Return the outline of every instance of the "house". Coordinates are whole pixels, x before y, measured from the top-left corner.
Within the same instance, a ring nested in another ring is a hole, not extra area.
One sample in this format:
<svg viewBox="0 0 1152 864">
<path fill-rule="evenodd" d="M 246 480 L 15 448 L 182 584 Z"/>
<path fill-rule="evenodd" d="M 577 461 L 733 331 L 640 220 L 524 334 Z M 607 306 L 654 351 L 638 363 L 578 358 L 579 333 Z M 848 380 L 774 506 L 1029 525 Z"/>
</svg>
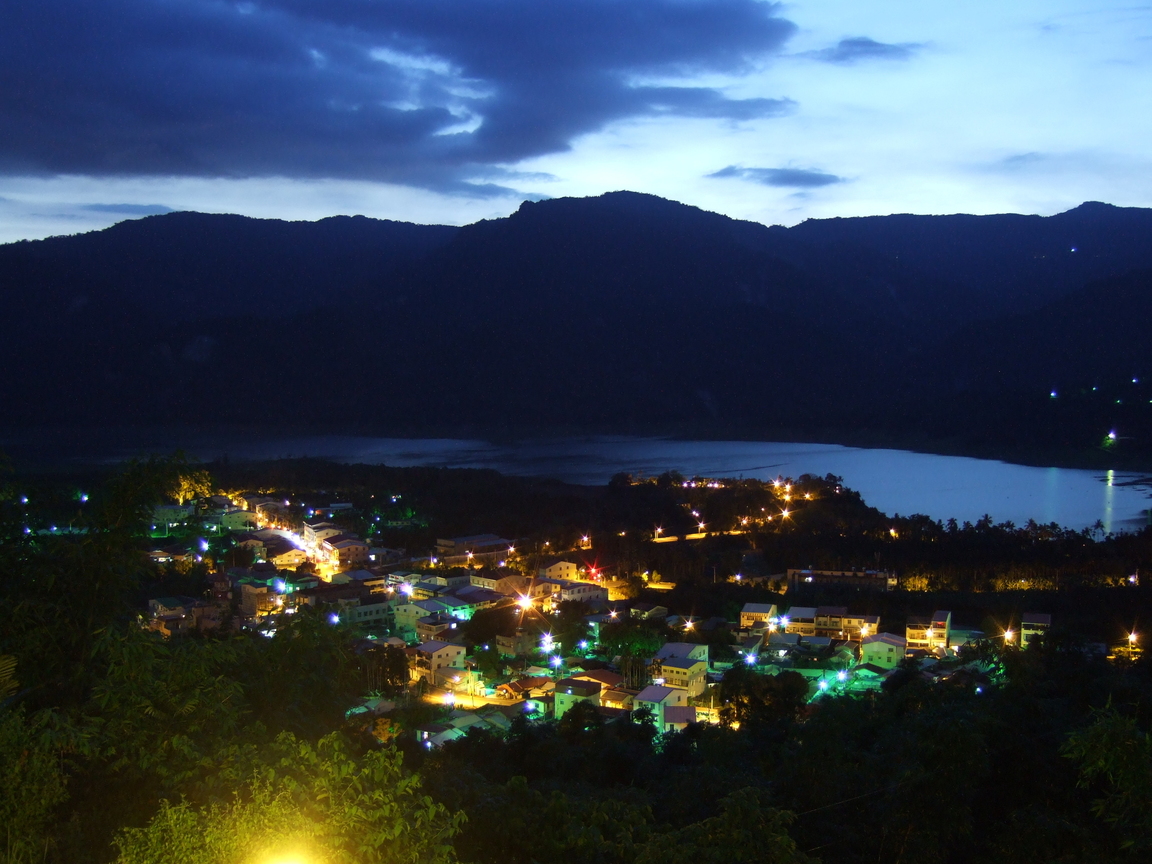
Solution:
<svg viewBox="0 0 1152 864">
<path fill-rule="evenodd" d="M 220 516 L 220 522 L 222 529 L 230 531 L 248 531 L 258 529 L 258 521 L 257 516 L 254 512 L 243 510 L 238 510 L 225 513 Z"/>
<path fill-rule="evenodd" d="M 860 662 L 864 665 L 871 665 L 886 670 L 892 669 L 904 658 L 907 648 L 907 640 L 897 635 L 886 633 L 881 633 L 865 637 L 861 642 L 861 651 Z"/>
<path fill-rule="evenodd" d="M 697 722 L 697 714 L 695 706 L 669 706 L 664 709 L 664 731 L 682 730 L 692 723 Z"/>
<path fill-rule="evenodd" d="M 776 604 L 746 603 L 740 613 L 739 625 L 741 630 L 763 629 L 774 623 L 778 616 Z"/>
<path fill-rule="evenodd" d="M 1020 646 L 1026 648 L 1033 638 L 1042 637 L 1046 635 L 1051 625 L 1051 615 L 1040 613 L 1023 613 L 1021 621 L 1021 637 Z"/>
<path fill-rule="evenodd" d="M 631 711 L 634 706 L 634 701 L 639 691 L 630 690 L 620 687 L 601 691 L 601 705 L 606 708 Z"/>
<path fill-rule="evenodd" d="M 817 607 L 796 607 L 790 608 L 787 614 L 781 617 L 781 622 L 786 633 L 793 633 L 803 636 L 816 636 L 816 625 Z"/>
<path fill-rule="evenodd" d="M 401 632 L 416 633 L 418 619 L 440 612 L 446 612 L 447 606 L 435 600 L 424 600 L 405 603 L 400 603 L 394 607 L 394 617 L 396 629 Z"/>
<path fill-rule="evenodd" d="M 274 564 L 280 569 L 289 569 L 297 567 L 307 561 L 307 553 L 286 540 L 281 540 L 274 543 L 268 543 L 265 547 L 264 559 Z"/>
<path fill-rule="evenodd" d="M 457 618 L 441 613 L 436 613 L 418 619 L 415 628 L 418 639 L 422 642 L 429 642 L 439 640 L 441 636 L 449 637 L 454 636 L 460 622 Z"/>
<path fill-rule="evenodd" d="M 899 586 L 896 575 L 888 571 L 862 570 L 835 570 L 787 569 L 788 590 L 795 590 L 799 588 L 824 587 L 852 588 L 859 591 L 880 592 L 894 590 Z"/>
<path fill-rule="evenodd" d="M 624 676 L 606 669 L 602 670 L 585 670 L 571 676 L 574 680 L 594 682 L 599 683 L 602 687 L 602 692 L 620 687 L 624 681 Z"/>
<path fill-rule="evenodd" d="M 330 537 L 324 540 L 321 545 L 324 554 L 330 561 L 337 562 L 341 565 L 367 564 L 369 547 L 365 541 L 348 534 L 342 534 Z"/>
<path fill-rule="evenodd" d="M 547 693 L 554 688 L 552 680 L 543 676 L 527 677 L 514 681 L 499 685 L 495 689 L 502 697 L 510 699 L 525 699 L 533 695 Z"/>
<path fill-rule="evenodd" d="M 631 604 L 631 617 L 646 620 L 663 619 L 668 616 L 668 610 L 665 606 L 642 602 Z"/>
<path fill-rule="evenodd" d="M 436 554 L 443 559 L 459 558 L 492 557 L 506 554 L 512 547 L 511 541 L 492 534 L 482 534 L 436 540 Z"/>
<path fill-rule="evenodd" d="M 579 568 L 575 563 L 561 558 L 553 558 L 543 562 L 537 571 L 537 577 L 564 580 L 577 579 Z"/>
<path fill-rule="evenodd" d="M 708 662 L 702 659 L 672 657 L 652 660 L 651 674 L 654 681 L 662 681 L 666 686 L 685 690 L 690 697 L 698 696 L 706 690 Z"/>
<path fill-rule="evenodd" d="M 383 594 L 388 593 L 386 576 L 367 569 L 354 569 L 341 574 L 347 581 L 361 584 L 373 594 Z"/>
<path fill-rule="evenodd" d="M 357 605 L 345 611 L 345 619 L 352 623 L 366 627 L 378 627 L 387 626 L 392 616 L 391 602 L 377 597 L 367 598 L 361 597 Z"/>
<path fill-rule="evenodd" d="M 511 636 L 497 635 L 496 644 L 499 654 L 503 656 L 517 656 L 531 654 L 538 645 L 538 637 L 536 633 L 519 629 Z"/>
<path fill-rule="evenodd" d="M 555 716 L 558 720 L 574 705 L 580 702 L 590 702 L 598 708 L 602 686 L 599 682 L 571 678 L 567 678 L 556 682 L 554 693 L 554 710 Z"/>
<path fill-rule="evenodd" d="M 515 572 L 501 568 L 497 569 L 491 569 L 487 568 L 470 572 L 470 585 L 490 590 L 508 596 L 517 596 L 527 592 L 528 580 L 523 576 Z"/>
<path fill-rule="evenodd" d="M 437 640 L 433 640 L 405 650 L 408 659 L 410 678 L 413 682 L 423 680 L 433 683 L 436 675 L 440 670 L 449 668 L 464 669 L 464 646 Z"/>
<path fill-rule="evenodd" d="M 330 537 L 344 533 L 344 529 L 330 522 L 322 521 L 305 522 L 301 531 L 301 535 L 306 545 L 313 548 L 318 548 L 322 542 Z"/>
<path fill-rule="evenodd" d="M 688 698 L 688 692 L 682 689 L 658 685 L 649 685 L 639 692 L 633 700 L 633 711 L 647 709 L 651 712 L 657 731 L 661 732 L 672 731 L 667 725 L 665 714 L 667 708 L 687 706 Z"/>
<path fill-rule="evenodd" d="M 909 618 L 906 627 L 906 637 L 907 647 L 909 651 L 920 649 L 931 652 L 937 649 L 947 649 L 949 645 L 951 622 L 951 611 L 937 611 L 929 618 L 917 617 Z"/>
<path fill-rule="evenodd" d="M 676 658 L 689 658 L 695 660 L 702 660 L 705 664 L 709 664 L 709 646 L 705 644 L 700 644 L 681 642 L 668 642 L 657 651 L 655 659 Z"/>
</svg>

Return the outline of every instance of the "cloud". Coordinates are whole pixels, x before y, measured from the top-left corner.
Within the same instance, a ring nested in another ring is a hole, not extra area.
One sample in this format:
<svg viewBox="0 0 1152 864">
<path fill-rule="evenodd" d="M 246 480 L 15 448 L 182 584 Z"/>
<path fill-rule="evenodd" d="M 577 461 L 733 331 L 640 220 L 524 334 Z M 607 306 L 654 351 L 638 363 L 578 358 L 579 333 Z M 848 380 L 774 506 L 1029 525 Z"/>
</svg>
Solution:
<svg viewBox="0 0 1152 864">
<path fill-rule="evenodd" d="M 0 45 L 0 173 L 34 175 L 253 177 L 369 179 L 483 197 L 512 191 L 496 183 L 479 182 L 490 168 L 569 149 L 574 138 L 626 118 L 671 116 L 740 121 L 779 115 L 793 107 L 787 99 L 733 99 L 719 89 L 692 85 L 698 75 L 741 75 L 763 57 L 778 53 L 796 27 L 778 16 L 778 5 L 754 0 L 589 0 L 564 4 L 534 0 L 266 0 L 259 2 L 120 0 L 39 0 L 8 8 Z M 641 86 L 636 81 L 672 82 L 664 86 Z"/>
<path fill-rule="evenodd" d="M 845 182 L 842 177 L 812 169 L 782 168 L 746 168 L 741 166 L 731 165 L 706 176 L 713 178 L 737 178 L 749 180 L 765 185 L 776 187 L 810 189 Z"/>
<path fill-rule="evenodd" d="M 867 37 L 853 37 L 840 40 L 835 46 L 815 51 L 806 52 L 802 55 L 825 62 L 840 64 L 850 64 L 865 60 L 910 60 L 923 45 L 919 43 L 910 43 L 892 44 L 879 42 Z"/>
<path fill-rule="evenodd" d="M 80 209 L 94 212 L 142 216 L 162 214 L 173 212 L 173 208 L 157 204 L 112 204 L 99 203 L 95 204 L 81 205 Z"/>
</svg>

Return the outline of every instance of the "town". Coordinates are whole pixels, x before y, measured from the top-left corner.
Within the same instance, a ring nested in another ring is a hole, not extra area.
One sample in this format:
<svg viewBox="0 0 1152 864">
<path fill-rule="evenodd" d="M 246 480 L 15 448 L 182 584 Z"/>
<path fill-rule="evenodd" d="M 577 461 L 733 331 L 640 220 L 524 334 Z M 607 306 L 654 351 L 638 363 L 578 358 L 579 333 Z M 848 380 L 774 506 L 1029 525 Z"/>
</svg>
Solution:
<svg viewBox="0 0 1152 864">
<path fill-rule="evenodd" d="M 229 843 L 296 843 L 336 830 L 328 844 L 353 850 L 368 835 L 440 864 L 538 860 L 648 862 L 704 853 L 712 831 L 747 831 L 748 849 L 775 848 L 768 861 L 884 861 L 906 843 L 935 847 L 1009 811 L 1016 822 L 981 833 L 983 850 L 1038 844 L 1043 860 L 1058 860 L 1049 841 L 1012 826 L 1061 816 L 1088 827 L 1127 793 L 1092 766 L 1146 740 L 1127 714 L 1149 686 L 1140 622 L 1149 614 L 1143 572 L 1152 560 L 1150 532 L 1113 536 L 1046 525 L 947 524 L 875 511 L 838 477 L 742 478 L 619 475 L 604 487 L 580 487 L 482 472 L 287 461 L 265 464 L 194 464 L 178 455 L 134 462 L 100 475 L 11 476 L 0 498 L 6 618 L 0 658 L 0 760 L 48 805 L 13 812 L 74 860 L 111 844 L 179 848 L 180 825 L 219 824 L 222 802 L 238 801 Z M 368 809 L 330 791 L 338 775 L 397 803 Z M 1124 810 L 1107 843 L 1144 842 L 1139 820 Z M 288 824 L 271 817 L 268 789 L 293 800 Z M 1062 798 L 1008 780 L 1042 774 Z M 1080 839 L 1081 860 L 1105 860 L 1094 840 Z"/>
</svg>

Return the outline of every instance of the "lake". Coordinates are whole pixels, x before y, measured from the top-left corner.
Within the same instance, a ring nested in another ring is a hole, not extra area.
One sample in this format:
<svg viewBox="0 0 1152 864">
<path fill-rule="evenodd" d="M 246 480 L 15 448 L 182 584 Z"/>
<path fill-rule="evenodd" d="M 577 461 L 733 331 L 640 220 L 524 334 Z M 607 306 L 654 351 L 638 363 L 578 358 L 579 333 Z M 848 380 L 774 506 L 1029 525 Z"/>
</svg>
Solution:
<svg viewBox="0 0 1152 864">
<path fill-rule="evenodd" d="M 987 513 L 996 521 L 1056 523 L 1078 529 L 1102 522 L 1107 531 L 1133 530 L 1145 525 L 1150 492 L 1146 484 L 1126 485 L 1140 479 L 1137 475 L 1076 469 L 1030 467 L 990 460 L 885 449 L 870 449 L 821 444 L 729 441 L 687 441 L 657 438 L 599 437 L 528 441 L 504 446 L 477 440 L 375 438 L 342 436 L 319 436 L 187 449 L 206 460 L 225 454 L 234 459 L 266 459 L 307 456 L 357 463 L 494 469 L 512 475 L 552 477 L 572 483 L 601 485 L 619 471 L 650 476 L 674 469 L 687 476 L 736 477 L 764 479 L 805 474 L 837 474 L 869 504 L 891 515 L 921 513 L 940 520 L 976 521 Z"/>
</svg>

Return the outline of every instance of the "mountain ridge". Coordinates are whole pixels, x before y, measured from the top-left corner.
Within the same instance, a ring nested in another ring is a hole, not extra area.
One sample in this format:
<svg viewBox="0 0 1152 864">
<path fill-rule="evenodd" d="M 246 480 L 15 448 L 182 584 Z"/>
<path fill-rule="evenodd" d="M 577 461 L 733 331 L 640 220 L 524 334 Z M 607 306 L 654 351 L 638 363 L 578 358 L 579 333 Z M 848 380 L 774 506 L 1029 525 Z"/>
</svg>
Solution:
<svg viewBox="0 0 1152 864">
<path fill-rule="evenodd" d="M 87 234 L 0 246 L 0 360 L 9 373 L 0 384 L 6 425 L 218 422 L 376 428 L 514 425 L 541 428 L 760 430 L 812 428 L 855 435 L 909 434 L 986 443 L 1031 437 L 1070 447 L 1094 447 L 1117 413 L 1087 400 L 1073 414 L 1037 399 L 1082 372 L 1103 375 L 1089 356 L 1065 350 L 1051 381 L 1037 387 L 1035 368 L 1047 339 L 1068 340 L 1068 325 L 1110 289 L 1092 287 L 1152 268 L 1152 211 L 1088 202 L 1056 216 L 889 216 L 810 220 L 789 228 L 744 221 L 642 193 L 616 192 L 601 196 L 526 202 L 512 215 L 455 228 L 346 216 L 305 223 L 188 213 L 153 215 Z M 1118 354 L 1136 378 L 1151 361 L 1142 347 Z M 1152 416 L 1123 416 L 1141 448 Z M 1129 305 L 1138 308 L 1143 276 L 1131 276 Z M 991 366 L 1021 369 L 1016 377 L 996 374 Z M 1093 340 L 1108 340 L 1108 330 L 1094 323 Z"/>
</svg>

